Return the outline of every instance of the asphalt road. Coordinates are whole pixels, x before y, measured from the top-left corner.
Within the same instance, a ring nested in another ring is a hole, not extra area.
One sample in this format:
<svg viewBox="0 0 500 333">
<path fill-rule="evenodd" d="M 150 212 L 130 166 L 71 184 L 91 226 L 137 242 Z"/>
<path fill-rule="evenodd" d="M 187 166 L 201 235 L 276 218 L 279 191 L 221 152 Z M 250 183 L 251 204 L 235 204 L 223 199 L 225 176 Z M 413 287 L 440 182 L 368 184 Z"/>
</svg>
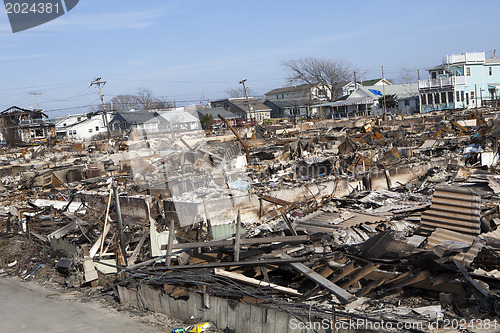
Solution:
<svg viewBox="0 0 500 333">
<path fill-rule="evenodd" d="M 22 333 L 41 332 L 48 333 L 69 332 L 73 333 L 136 332 L 165 332 L 165 329 L 161 330 L 157 327 L 149 326 L 130 316 L 125 312 L 118 312 L 113 309 L 105 308 L 94 302 L 82 303 L 80 299 L 64 293 L 60 294 L 42 286 L 14 278 L 0 278 L 0 333 Z"/>
</svg>

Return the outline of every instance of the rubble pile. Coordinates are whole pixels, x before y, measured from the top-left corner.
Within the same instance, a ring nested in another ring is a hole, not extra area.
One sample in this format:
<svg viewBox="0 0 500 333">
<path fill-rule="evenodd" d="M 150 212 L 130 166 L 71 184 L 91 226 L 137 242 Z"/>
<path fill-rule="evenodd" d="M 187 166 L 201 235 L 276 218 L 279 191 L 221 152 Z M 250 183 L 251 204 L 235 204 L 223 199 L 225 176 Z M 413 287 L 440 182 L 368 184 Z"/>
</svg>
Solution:
<svg viewBox="0 0 500 333">
<path fill-rule="evenodd" d="M 1 193 L 0 275 L 19 275 L 25 279 L 55 280 L 69 288 L 98 288 L 104 292 L 113 291 L 123 302 L 130 301 L 150 310 L 161 311 L 162 306 L 148 302 L 146 294 L 128 301 L 125 290 L 141 291 L 144 286 L 176 300 L 190 300 L 194 294 L 220 298 L 282 311 L 302 320 L 318 321 L 335 317 L 335 321 L 363 319 L 371 322 L 418 323 L 421 331 L 431 330 L 436 320 L 456 320 L 462 318 L 494 319 L 500 315 L 500 254 L 500 175 L 497 169 L 499 126 L 493 110 L 430 114 L 411 117 L 364 118 L 259 127 L 253 132 L 245 128 L 234 129 L 239 138 L 221 130 L 207 137 L 199 132 L 131 134 L 129 139 L 2 149 L 0 157 Z M 231 326 L 204 316 L 220 330 Z"/>
</svg>

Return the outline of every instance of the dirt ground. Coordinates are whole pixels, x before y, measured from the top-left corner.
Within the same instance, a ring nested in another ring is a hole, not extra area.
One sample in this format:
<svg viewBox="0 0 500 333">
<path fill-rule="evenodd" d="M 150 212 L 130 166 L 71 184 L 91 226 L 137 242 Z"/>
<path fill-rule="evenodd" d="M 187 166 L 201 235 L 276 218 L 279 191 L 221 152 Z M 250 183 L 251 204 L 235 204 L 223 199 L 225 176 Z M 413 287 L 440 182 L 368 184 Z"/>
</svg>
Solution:
<svg viewBox="0 0 500 333">
<path fill-rule="evenodd" d="M 0 279 L 0 298 L 2 302 L 0 314 L 1 331 L 6 333 L 11 332 L 50 332 L 54 333 L 61 332 L 85 333 L 98 332 L 168 332 L 179 326 L 178 322 L 172 321 L 162 314 L 150 313 L 120 306 L 114 307 L 107 302 L 98 299 L 86 297 L 79 292 L 67 290 L 59 290 L 33 282 L 29 282 L 17 277 L 5 277 Z"/>
</svg>

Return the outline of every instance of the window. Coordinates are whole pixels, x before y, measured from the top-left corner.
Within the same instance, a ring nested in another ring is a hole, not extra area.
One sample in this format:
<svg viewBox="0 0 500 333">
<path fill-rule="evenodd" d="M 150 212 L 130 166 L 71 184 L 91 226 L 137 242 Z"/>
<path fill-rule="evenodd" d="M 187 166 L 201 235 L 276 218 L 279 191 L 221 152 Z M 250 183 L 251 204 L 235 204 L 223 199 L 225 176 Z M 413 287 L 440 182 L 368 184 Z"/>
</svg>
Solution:
<svg viewBox="0 0 500 333">
<path fill-rule="evenodd" d="M 464 95 L 464 91 L 461 91 L 461 101 L 463 102 L 465 99 Z"/>
<path fill-rule="evenodd" d="M 439 104 L 441 103 L 440 100 L 440 93 L 435 93 L 434 98 L 435 98 L 434 102 L 435 104 Z"/>
<path fill-rule="evenodd" d="M 467 67 L 466 70 L 466 76 L 471 76 L 471 71 L 470 67 Z"/>
<path fill-rule="evenodd" d="M 470 97 L 473 101 L 475 98 L 475 93 L 476 92 L 472 91 L 470 93 Z"/>
<path fill-rule="evenodd" d="M 492 68 L 490 65 L 489 70 L 489 76 L 492 76 Z"/>
<path fill-rule="evenodd" d="M 446 103 L 447 101 L 446 99 L 447 95 L 446 97 L 446 92 L 442 92 L 441 95 L 441 103 Z"/>
<path fill-rule="evenodd" d="M 276 99 L 279 99 L 279 95 L 276 95 Z"/>
<path fill-rule="evenodd" d="M 448 93 L 448 103 L 453 103 L 453 92 L 451 91 L 449 92 Z"/>
<path fill-rule="evenodd" d="M 96 126 L 95 129 L 97 133 L 99 130 L 99 126 Z"/>
<path fill-rule="evenodd" d="M 421 101 L 422 105 L 427 105 L 427 95 L 425 94 L 424 93 L 421 97 Z"/>
<path fill-rule="evenodd" d="M 431 72 L 431 79 L 436 79 L 437 77 L 437 76 L 436 72 Z"/>
<path fill-rule="evenodd" d="M 93 131 L 92 127 L 91 129 L 90 127 L 88 131 L 90 132 L 88 133 L 90 133 L 94 132 Z"/>
<path fill-rule="evenodd" d="M 428 95 L 428 103 L 429 105 L 434 104 L 433 96 L 430 92 Z"/>
<path fill-rule="evenodd" d="M 284 94 L 283 95 L 282 93 L 281 98 L 284 98 Z"/>
<path fill-rule="evenodd" d="M 460 92 L 458 91 L 456 91 L 456 101 L 459 102 L 460 102 Z"/>
</svg>

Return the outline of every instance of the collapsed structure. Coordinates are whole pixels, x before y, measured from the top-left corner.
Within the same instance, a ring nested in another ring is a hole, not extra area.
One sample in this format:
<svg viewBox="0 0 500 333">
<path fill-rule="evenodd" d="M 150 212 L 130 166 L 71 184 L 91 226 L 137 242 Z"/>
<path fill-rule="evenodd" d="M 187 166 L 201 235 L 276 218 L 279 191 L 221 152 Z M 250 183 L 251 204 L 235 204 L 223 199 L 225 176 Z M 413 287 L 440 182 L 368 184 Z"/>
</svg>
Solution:
<svg viewBox="0 0 500 333">
<path fill-rule="evenodd" d="M 2 184 L 2 246 L 0 250 L 0 274 L 19 274 L 26 278 L 54 279 L 69 287 L 92 287 L 117 294 L 121 301 L 184 320 L 192 318 L 213 322 L 217 328 L 242 332 L 273 332 L 328 331 L 325 320 L 341 331 L 348 331 L 344 323 L 359 321 L 358 331 L 381 331 L 383 322 L 412 331 L 428 331 L 450 320 L 465 318 L 495 319 L 500 312 L 499 278 L 500 177 L 497 173 L 499 125 L 494 109 L 477 109 L 406 117 L 367 117 L 350 120 L 321 120 L 305 123 L 233 128 L 204 133 L 195 126 L 191 131 L 133 131 L 128 139 L 3 149 L 0 172 Z"/>
</svg>

